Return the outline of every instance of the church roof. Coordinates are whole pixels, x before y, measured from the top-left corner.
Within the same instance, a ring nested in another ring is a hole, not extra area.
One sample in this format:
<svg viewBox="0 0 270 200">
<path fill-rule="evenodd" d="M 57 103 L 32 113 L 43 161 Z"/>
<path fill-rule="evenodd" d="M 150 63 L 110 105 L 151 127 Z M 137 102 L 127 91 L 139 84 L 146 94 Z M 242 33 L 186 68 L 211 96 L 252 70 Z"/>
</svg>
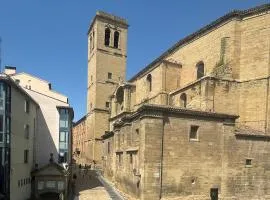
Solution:
<svg viewBox="0 0 270 200">
<path fill-rule="evenodd" d="M 190 42 L 191 42 L 201 36 L 207 32 L 212 30 L 216 28 L 220 25 L 230 20 L 235 19 L 241 19 L 248 16 L 261 13 L 270 10 L 270 3 L 266 4 L 264 4 L 260 6 L 255 7 L 245 10 L 234 10 L 228 13 L 209 24 L 205 26 L 197 31 L 191 34 L 180 40 L 174 45 L 166 51 L 160 56 L 131 78 L 129 82 L 135 81 L 134 80 L 156 66 L 164 59 L 168 56 L 173 53 L 180 47 Z"/>
<path fill-rule="evenodd" d="M 238 118 L 240 116 L 230 114 L 213 112 L 203 111 L 199 110 L 189 109 L 172 106 L 165 105 L 148 104 L 144 104 L 138 109 L 138 113 L 144 110 L 146 110 L 163 111 L 171 113 L 188 115 L 193 116 L 206 117 L 210 118 L 210 117 L 214 118 L 225 119 L 232 119 L 234 120 Z"/>
<path fill-rule="evenodd" d="M 238 136 L 250 137 L 265 138 L 269 138 L 270 140 L 270 135 L 269 135 L 264 132 L 260 130 L 255 129 L 251 127 L 241 124 L 242 125 L 238 125 L 235 131 L 235 135 Z"/>
</svg>

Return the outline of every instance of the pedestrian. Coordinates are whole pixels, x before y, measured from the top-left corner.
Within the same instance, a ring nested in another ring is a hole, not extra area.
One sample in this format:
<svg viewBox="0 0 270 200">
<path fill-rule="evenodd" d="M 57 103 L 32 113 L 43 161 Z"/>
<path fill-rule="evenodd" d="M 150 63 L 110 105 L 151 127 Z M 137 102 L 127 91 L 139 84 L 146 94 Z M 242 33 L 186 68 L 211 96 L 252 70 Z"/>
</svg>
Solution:
<svg viewBox="0 0 270 200">
<path fill-rule="evenodd" d="M 95 170 L 96 166 L 96 162 L 97 161 L 93 160 L 93 164 L 95 166 L 93 166 Z"/>
<path fill-rule="evenodd" d="M 88 166 L 86 164 L 85 169 L 85 174 L 89 173 L 88 172 Z"/>
<path fill-rule="evenodd" d="M 77 176 L 75 172 L 73 175 L 73 179 L 76 180 L 77 178 Z"/>
</svg>

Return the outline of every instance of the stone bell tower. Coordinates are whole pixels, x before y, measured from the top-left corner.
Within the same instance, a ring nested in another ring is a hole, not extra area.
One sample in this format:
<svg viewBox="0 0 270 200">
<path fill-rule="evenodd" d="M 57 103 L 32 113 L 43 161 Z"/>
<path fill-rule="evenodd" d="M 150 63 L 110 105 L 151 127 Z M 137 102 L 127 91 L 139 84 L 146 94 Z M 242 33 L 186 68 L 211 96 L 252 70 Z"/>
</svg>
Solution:
<svg viewBox="0 0 270 200">
<path fill-rule="evenodd" d="M 86 163 L 92 162 L 94 160 L 99 164 L 102 159 L 102 148 L 101 135 L 103 135 L 105 131 L 109 130 L 110 102 L 110 98 L 119 83 L 125 81 L 126 77 L 127 42 L 127 33 L 128 25 L 126 20 L 116 16 L 99 11 L 98 11 L 89 28 L 88 33 L 88 72 L 87 95 L 87 102 L 86 133 L 87 137 L 86 152 L 85 159 L 86 157 Z"/>
</svg>

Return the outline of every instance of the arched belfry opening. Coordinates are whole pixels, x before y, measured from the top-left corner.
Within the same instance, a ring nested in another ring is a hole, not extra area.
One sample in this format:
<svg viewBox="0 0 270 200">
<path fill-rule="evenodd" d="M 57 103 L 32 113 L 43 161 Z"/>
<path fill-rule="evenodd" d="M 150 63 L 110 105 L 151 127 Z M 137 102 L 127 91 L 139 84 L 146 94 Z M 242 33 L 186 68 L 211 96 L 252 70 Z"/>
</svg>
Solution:
<svg viewBox="0 0 270 200">
<path fill-rule="evenodd" d="M 180 106 L 184 108 L 186 108 L 187 104 L 187 96 L 184 92 L 182 95 L 181 93 L 180 100 Z"/>
<path fill-rule="evenodd" d="M 114 33 L 114 47 L 117 48 L 119 47 L 119 33 L 120 32 L 116 31 Z"/>
<path fill-rule="evenodd" d="M 203 77 L 205 72 L 204 65 L 205 64 L 201 61 L 202 62 L 197 63 L 196 67 L 197 69 L 197 79 L 199 79 Z"/>
<path fill-rule="evenodd" d="M 110 44 L 110 38 L 111 32 L 109 28 L 106 28 L 105 31 L 105 35 L 104 42 L 105 46 L 109 46 Z"/>
<path fill-rule="evenodd" d="M 147 83 L 147 87 L 149 93 L 150 92 L 152 91 L 152 75 L 150 74 L 148 74 L 146 79 Z"/>
<path fill-rule="evenodd" d="M 121 112 L 122 111 L 124 107 L 124 102 L 123 104 L 124 100 L 124 91 L 123 87 L 119 87 L 116 93 L 117 110 L 117 112 Z"/>
</svg>

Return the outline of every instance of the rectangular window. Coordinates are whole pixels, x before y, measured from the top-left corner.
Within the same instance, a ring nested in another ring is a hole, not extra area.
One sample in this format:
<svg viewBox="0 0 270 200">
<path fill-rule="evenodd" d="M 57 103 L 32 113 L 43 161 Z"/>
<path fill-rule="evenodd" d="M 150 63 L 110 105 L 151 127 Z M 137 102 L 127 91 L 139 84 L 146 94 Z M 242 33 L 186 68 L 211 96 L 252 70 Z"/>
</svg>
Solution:
<svg viewBox="0 0 270 200">
<path fill-rule="evenodd" d="M 110 71 L 108 74 L 108 79 L 112 79 L 112 73 Z"/>
<path fill-rule="evenodd" d="M 60 115 L 63 115 L 61 116 L 68 114 L 68 113 L 67 109 L 60 109 Z"/>
<path fill-rule="evenodd" d="M 29 101 L 27 100 L 25 100 L 25 112 L 28 113 L 29 113 L 30 109 Z"/>
<path fill-rule="evenodd" d="M 0 165 L 4 165 L 4 160 L 3 147 L 0 147 Z"/>
<path fill-rule="evenodd" d="M 44 188 L 44 181 L 38 181 L 38 190 L 43 190 Z"/>
<path fill-rule="evenodd" d="M 5 102 L 3 98 L 0 98 L 0 109 L 3 110 L 4 108 L 4 102 Z"/>
<path fill-rule="evenodd" d="M 139 140 L 139 136 L 140 132 L 139 134 L 139 129 L 136 129 L 135 132 L 135 134 L 132 139 L 134 141 L 138 141 Z"/>
<path fill-rule="evenodd" d="M 3 115 L 0 115 L 0 142 L 3 142 L 4 140 L 4 133 L 3 132 L 4 128 L 3 124 L 4 125 L 3 119 Z"/>
<path fill-rule="evenodd" d="M 118 151 L 117 156 L 118 167 L 122 166 L 123 158 L 123 152 L 119 152 Z"/>
<path fill-rule="evenodd" d="M 246 166 L 247 167 L 252 167 L 252 159 L 246 159 L 246 164 L 245 162 Z"/>
<path fill-rule="evenodd" d="M 68 146 L 66 142 L 60 142 L 59 144 L 59 148 L 62 149 L 68 149 Z"/>
<path fill-rule="evenodd" d="M 130 155 L 130 164 L 133 164 L 133 156 L 131 152 Z"/>
<path fill-rule="evenodd" d="M 106 108 L 109 108 L 110 106 L 110 102 L 106 102 Z"/>
<path fill-rule="evenodd" d="M 58 181 L 58 190 L 64 190 L 64 182 L 62 181 Z"/>
<path fill-rule="evenodd" d="M 29 131 L 29 125 L 27 124 L 25 125 L 24 126 L 24 130 L 25 138 L 28 139 L 29 139 L 29 134 L 30 136 Z"/>
<path fill-rule="evenodd" d="M 67 142 L 67 134 L 68 136 L 67 132 L 61 131 L 60 134 L 60 142 Z"/>
<path fill-rule="evenodd" d="M 108 142 L 108 154 L 110 154 L 110 142 Z"/>
<path fill-rule="evenodd" d="M 3 124 L 4 124 L 3 121 L 3 115 L 0 115 L 0 132 L 3 132 L 4 129 Z"/>
<path fill-rule="evenodd" d="M 189 139 L 192 140 L 198 140 L 198 132 L 199 126 L 194 126 L 193 124 L 190 128 Z"/>
<path fill-rule="evenodd" d="M 64 128 L 68 128 L 68 121 L 66 120 L 60 119 L 60 127 Z"/>
<path fill-rule="evenodd" d="M 51 189 L 57 188 L 56 187 L 56 182 L 54 181 L 47 181 L 46 184 L 46 188 Z"/>
<path fill-rule="evenodd" d="M 24 163 L 28 163 L 28 160 L 29 150 L 24 150 Z"/>
</svg>

